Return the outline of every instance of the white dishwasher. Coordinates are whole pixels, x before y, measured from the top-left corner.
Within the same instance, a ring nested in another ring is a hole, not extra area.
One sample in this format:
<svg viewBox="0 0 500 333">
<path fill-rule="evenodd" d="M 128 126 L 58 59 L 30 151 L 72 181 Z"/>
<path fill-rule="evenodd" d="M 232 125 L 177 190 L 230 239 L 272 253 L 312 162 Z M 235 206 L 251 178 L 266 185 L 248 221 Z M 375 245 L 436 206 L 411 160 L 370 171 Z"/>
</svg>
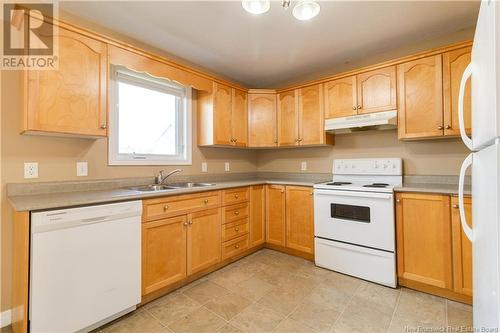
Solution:
<svg viewBox="0 0 500 333">
<path fill-rule="evenodd" d="M 141 300 L 141 221 L 142 205 L 141 201 L 127 202 L 31 213 L 30 276 L 30 299 L 29 308 L 30 332 L 87 332 L 134 309 Z"/>
</svg>

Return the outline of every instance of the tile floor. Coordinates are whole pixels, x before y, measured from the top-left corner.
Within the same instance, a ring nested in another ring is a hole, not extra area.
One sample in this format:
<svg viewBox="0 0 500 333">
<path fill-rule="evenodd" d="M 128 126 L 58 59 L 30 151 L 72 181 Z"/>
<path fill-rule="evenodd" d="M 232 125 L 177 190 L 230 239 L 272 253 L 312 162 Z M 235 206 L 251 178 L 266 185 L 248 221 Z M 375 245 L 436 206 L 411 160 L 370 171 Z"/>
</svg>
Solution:
<svg viewBox="0 0 500 333">
<path fill-rule="evenodd" d="M 395 290 L 316 267 L 311 262 L 274 251 L 264 249 L 150 303 L 131 314 L 101 329 L 102 333 L 121 332 L 133 333 L 164 332 L 189 333 L 208 332 L 250 332 L 254 333 L 275 332 L 410 332 L 419 328 L 443 328 L 449 326 L 459 329 L 471 326 L 472 314 L 470 306 L 404 288 Z"/>
</svg>

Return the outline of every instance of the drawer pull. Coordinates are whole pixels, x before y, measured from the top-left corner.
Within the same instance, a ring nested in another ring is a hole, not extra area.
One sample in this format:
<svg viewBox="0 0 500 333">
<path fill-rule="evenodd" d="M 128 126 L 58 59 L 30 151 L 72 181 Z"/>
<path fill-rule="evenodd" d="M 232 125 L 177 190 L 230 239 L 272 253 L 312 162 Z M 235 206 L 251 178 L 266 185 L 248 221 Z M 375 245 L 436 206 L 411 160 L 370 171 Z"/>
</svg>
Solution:
<svg viewBox="0 0 500 333">
<path fill-rule="evenodd" d="M 169 205 L 167 203 L 164 207 L 164 211 L 167 211 L 169 209 Z"/>
<path fill-rule="evenodd" d="M 207 205 L 209 201 L 208 199 L 205 199 L 204 202 L 205 205 Z"/>
<path fill-rule="evenodd" d="M 235 247 L 237 250 L 239 248 L 239 244 L 236 244 Z"/>
<path fill-rule="evenodd" d="M 235 215 L 239 215 L 239 211 L 235 211 L 234 213 Z"/>
<path fill-rule="evenodd" d="M 186 226 L 189 224 L 186 222 L 184 222 L 183 225 Z"/>
<path fill-rule="evenodd" d="M 236 232 L 239 232 L 239 228 L 237 226 L 235 229 Z"/>
<path fill-rule="evenodd" d="M 238 196 L 240 195 L 236 194 L 233 196 L 237 199 L 240 197 Z"/>
<path fill-rule="evenodd" d="M 194 224 L 193 223 L 192 220 L 188 221 L 189 226 L 190 225 Z"/>
<path fill-rule="evenodd" d="M 455 209 L 458 209 L 459 207 L 459 205 L 458 204 L 454 204 L 451 206 Z"/>
</svg>

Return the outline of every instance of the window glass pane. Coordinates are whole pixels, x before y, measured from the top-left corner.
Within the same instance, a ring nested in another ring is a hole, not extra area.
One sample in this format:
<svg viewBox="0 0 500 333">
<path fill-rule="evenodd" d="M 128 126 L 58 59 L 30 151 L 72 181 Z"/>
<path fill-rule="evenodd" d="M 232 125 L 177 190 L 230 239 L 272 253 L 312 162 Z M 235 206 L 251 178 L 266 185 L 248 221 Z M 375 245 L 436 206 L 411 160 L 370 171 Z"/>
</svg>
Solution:
<svg viewBox="0 0 500 333">
<path fill-rule="evenodd" d="M 123 82 L 118 82 L 118 99 L 119 110 L 118 121 L 119 125 L 118 150 L 119 154 L 160 155 L 176 155 L 177 134 L 176 121 L 177 97 L 168 93 L 137 86 Z"/>
</svg>

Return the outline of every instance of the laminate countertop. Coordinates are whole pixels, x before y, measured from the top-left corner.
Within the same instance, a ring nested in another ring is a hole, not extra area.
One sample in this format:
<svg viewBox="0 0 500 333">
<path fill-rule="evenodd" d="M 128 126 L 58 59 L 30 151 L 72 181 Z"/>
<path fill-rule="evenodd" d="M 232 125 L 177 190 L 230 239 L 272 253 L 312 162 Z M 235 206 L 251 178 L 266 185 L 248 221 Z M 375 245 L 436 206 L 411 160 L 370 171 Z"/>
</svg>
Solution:
<svg viewBox="0 0 500 333">
<path fill-rule="evenodd" d="M 191 188 L 181 188 L 173 190 L 157 192 L 144 192 L 130 189 L 126 187 L 122 188 L 99 190 L 74 191 L 47 193 L 15 195 L 7 196 L 14 210 L 19 211 L 33 211 L 57 209 L 69 207 L 116 202 L 123 201 L 136 200 L 177 195 L 184 194 L 219 190 L 246 186 L 266 184 L 306 186 L 313 186 L 315 183 L 309 180 L 285 179 L 250 179 L 246 180 L 240 180 L 216 182 L 211 186 Z"/>
<path fill-rule="evenodd" d="M 442 194 L 453 195 L 458 195 L 458 184 L 450 184 L 428 183 L 404 183 L 403 186 L 396 187 L 395 190 L 397 192 L 405 192 L 428 193 Z M 464 195 L 471 196 L 471 185 L 465 185 L 464 191 Z"/>
</svg>

